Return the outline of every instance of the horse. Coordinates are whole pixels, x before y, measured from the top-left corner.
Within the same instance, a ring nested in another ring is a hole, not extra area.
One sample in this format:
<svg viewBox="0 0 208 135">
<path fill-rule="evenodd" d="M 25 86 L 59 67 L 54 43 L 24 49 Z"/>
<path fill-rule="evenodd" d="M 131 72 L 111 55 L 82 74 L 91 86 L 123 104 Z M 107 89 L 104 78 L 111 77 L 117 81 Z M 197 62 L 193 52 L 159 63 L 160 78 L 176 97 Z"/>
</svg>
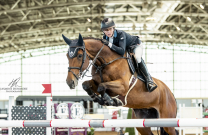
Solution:
<svg viewBox="0 0 208 135">
<path fill-rule="evenodd" d="M 68 74 L 66 80 L 66 82 L 71 89 L 74 89 L 78 84 L 78 80 L 85 75 L 85 73 L 89 70 L 89 66 L 93 65 L 92 66 L 91 75 L 92 73 L 92 79 L 82 83 L 83 88 L 93 99 L 93 101 L 97 102 L 102 105 L 107 105 L 112 103 L 116 106 L 120 105 L 121 100 L 116 100 L 111 97 L 117 96 L 124 97 L 126 96 L 127 104 L 123 105 L 124 107 L 133 108 L 133 119 L 164 118 L 176 118 L 177 110 L 176 100 L 174 96 L 166 84 L 160 80 L 152 77 L 154 81 L 158 87 L 154 91 L 150 93 L 147 89 L 144 82 L 138 79 L 137 79 L 136 83 L 133 88 L 129 92 L 129 80 L 131 79 L 132 75 L 127 61 L 126 54 L 123 57 L 113 51 L 107 46 L 102 43 L 101 39 L 97 38 L 89 37 L 83 38 L 79 33 L 79 39 L 71 40 L 63 35 L 62 35 L 65 42 L 69 45 L 69 49 L 66 55 L 69 62 Z M 176 135 L 178 134 L 174 127 L 163 127 L 160 129 L 165 131 L 162 135 Z M 138 132 L 143 135 L 152 135 L 150 127 L 146 127 L 142 128 L 137 128 Z"/>
</svg>

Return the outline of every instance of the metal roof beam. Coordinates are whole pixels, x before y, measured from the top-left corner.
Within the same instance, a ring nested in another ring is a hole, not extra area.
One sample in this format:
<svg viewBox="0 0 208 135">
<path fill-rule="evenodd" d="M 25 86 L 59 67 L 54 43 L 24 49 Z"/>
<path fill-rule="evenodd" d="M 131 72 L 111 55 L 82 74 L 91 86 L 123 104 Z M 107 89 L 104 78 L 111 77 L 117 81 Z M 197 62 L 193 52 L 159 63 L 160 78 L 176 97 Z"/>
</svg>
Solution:
<svg viewBox="0 0 208 135">
<path fill-rule="evenodd" d="M 36 32 L 40 32 L 41 30 L 41 32 L 53 30 L 64 29 L 72 27 L 76 28 L 79 27 L 86 27 L 93 26 L 100 27 L 100 24 L 96 23 L 87 24 L 89 23 L 88 21 L 85 23 L 81 23 L 77 25 L 76 24 L 74 25 L 60 26 L 64 23 L 63 21 L 58 24 L 58 26 L 56 26 L 52 25 L 52 28 L 38 29 L 39 28 L 33 29 L 33 27 L 40 21 L 35 21 L 37 22 L 33 22 L 33 24 L 29 29 L 25 30 L 15 31 L 9 32 L 5 32 L 4 35 L 5 36 L 17 35 L 22 34 L 27 34 Z M 163 22 L 165 23 L 159 23 L 162 25 L 177 25 L 175 26 L 182 25 L 191 25 L 191 27 L 200 27 L 205 26 L 203 27 L 208 27 L 208 24 L 201 24 L 195 23 L 197 24 L 183 23 L 167 22 Z M 152 22 L 145 22 L 145 24 L 156 24 L 158 23 Z M 124 25 L 129 23 L 118 23 L 120 22 L 116 23 L 116 24 L 126 26 Z M 141 23 L 135 23 L 135 25 L 144 24 L 144 22 L 139 22 Z M 97 16 L 93 16 L 94 19 Z M 66 21 L 65 19 L 64 21 Z"/>
<path fill-rule="evenodd" d="M 4 23 L 0 24 L 0 28 L 2 26 L 6 26 L 10 24 L 10 25 L 23 24 L 37 21 L 41 21 L 56 20 L 69 19 L 80 18 L 84 18 L 91 17 L 93 15 L 90 14 L 85 14 L 75 15 L 69 16 L 67 13 L 67 16 L 57 17 L 51 17 L 35 19 L 22 21 L 11 22 L 9 23 Z M 111 13 L 97 14 L 93 14 L 94 17 L 95 16 L 136 16 L 140 14 L 141 15 L 151 15 L 151 13 L 149 12 L 144 13 L 140 12 L 142 13 L 136 12 L 121 12 L 117 13 Z M 204 17 L 208 17 L 208 14 L 200 13 L 181 13 L 175 12 L 171 13 L 155 12 L 153 13 L 155 14 L 172 15 L 183 15 L 187 16 Z M 73 10 L 75 13 L 80 14 L 78 13 L 77 12 Z M 160 23 L 162 23 L 161 21 Z"/>
<path fill-rule="evenodd" d="M 65 33 L 66 29 L 63 29 L 63 31 L 59 31 L 59 34 L 53 34 L 49 36 L 45 35 L 47 34 L 41 35 L 43 34 L 37 33 L 38 34 L 34 37 L 20 38 L 17 39 L 19 40 L 14 40 L 13 43 L 18 44 L 20 44 L 26 42 L 32 43 L 33 42 L 40 42 L 39 40 L 43 41 L 51 39 L 62 38 L 61 35 L 63 33 L 69 35 L 70 35 L 74 32 L 69 33 Z M 159 31 L 147 31 L 143 30 L 145 31 L 131 30 L 127 30 L 126 32 L 130 33 L 131 34 L 137 34 L 135 35 L 144 34 L 156 34 L 173 35 L 171 36 L 178 35 L 189 35 L 189 34 L 193 36 L 207 36 L 207 34 L 205 33 L 198 33 L 182 32 L 177 31 L 175 32 Z M 90 32 L 89 32 L 77 30 L 73 35 L 73 36 L 77 34 L 76 33 L 81 33 L 83 35 L 87 36 L 93 34 L 99 35 L 103 34 L 99 31 L 95 32 L 96 31 Z M 7 40 L 2 41 L 4 42 L 0 42 L 0 45 L 4 45 L 10 43 L 11 40 L 9 39 Z M 185 39 L 180 38 L 180 40 L 187 40 L 187 38 Z M 199 42 L 202 39 L 198 39 Z M 176 40 L 178 40 L 177 38 Z M 78 34 L 77 35 L 78 37 Z"/>
<path fill-rule="evenodd" d="M 36 10 L 45 8 L 62 7 L 64 6 L 77 7 L 87 6 L 93 2 L 89 1 L 91 2 L 77 2 L 79 3 L 74 2 L 62 3 L 61 4 L 59 3 L 49 4 L 51 2 L 47 2 L 49 3 L 45 5 L 44 5 L 41 3 L 35 0 L 35 2 L 39 5 L 41 6 L 34 6 L 22 8 L 14 9 L 12 10 L 4 8 L 6 10 L 0 11 L 0 14 L 4 12 L 15 12 L 23 10 Z M 94 0 L 93 3 L 94 4 L 111 5 L 115 5 L 129 3 L 134 4 L 143 4 L 141 3 L 145 1 L 143 0 L 136 0 L 138 1 L 132 0 L 128 0 L 128 2 L 127 1 L 117 0 L 108 1 L 106 2 L 107 1 Z M 182 4 L 193 3 L 198 3 L 200 4 L 204 2 L 204 0 L 180 0 L 181 5 Z M 174 0 L 162 0 L 159 2 L 177 2 Z M 153 0 L 146 0 L 147 2 L 151 2 Z M 21 0 L 17 0 L 19 1 Z"/>
</svg>

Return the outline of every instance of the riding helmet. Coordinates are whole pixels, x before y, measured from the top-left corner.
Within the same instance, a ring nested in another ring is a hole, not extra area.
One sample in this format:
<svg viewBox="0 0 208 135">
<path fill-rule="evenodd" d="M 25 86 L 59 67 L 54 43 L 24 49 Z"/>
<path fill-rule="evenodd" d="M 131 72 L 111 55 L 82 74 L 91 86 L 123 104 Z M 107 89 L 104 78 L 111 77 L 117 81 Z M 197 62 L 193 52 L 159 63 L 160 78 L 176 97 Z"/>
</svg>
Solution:
<svg viewBox="0 0 208 135">
<path fill-rule="evenodd" d="M 106 18 L 102 20 L 101 25 L 101 30 L 103 30 L 107 28 L 115 26 L 115 25 L 114 21 L 110 18 Z"/>
</svg>

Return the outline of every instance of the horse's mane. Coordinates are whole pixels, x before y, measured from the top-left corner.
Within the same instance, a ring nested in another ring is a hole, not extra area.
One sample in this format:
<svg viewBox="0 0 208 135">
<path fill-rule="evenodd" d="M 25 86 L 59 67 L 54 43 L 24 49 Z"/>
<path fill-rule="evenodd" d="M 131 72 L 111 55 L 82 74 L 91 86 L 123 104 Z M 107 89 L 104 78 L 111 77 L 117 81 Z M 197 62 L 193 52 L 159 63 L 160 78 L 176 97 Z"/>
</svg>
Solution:
<svg viewBox="0 0 208 135">
<path fill-rule="evenodd" d="M 100 38 L 88 37 L 84 37 L 83 40 L 91 39 L 96 40 L 102 41 L 101 40 Z"/>
</svg>

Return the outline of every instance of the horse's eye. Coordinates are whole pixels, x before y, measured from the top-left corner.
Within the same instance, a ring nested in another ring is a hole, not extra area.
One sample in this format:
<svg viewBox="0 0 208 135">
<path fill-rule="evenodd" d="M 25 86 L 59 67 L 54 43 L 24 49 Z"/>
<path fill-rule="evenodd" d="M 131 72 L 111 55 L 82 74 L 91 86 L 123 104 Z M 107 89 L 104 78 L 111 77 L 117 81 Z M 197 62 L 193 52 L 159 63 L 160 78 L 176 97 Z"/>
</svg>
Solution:
<svg viewBox="0 0 208 135">
<path fill-rule="evenodd" d="M 82 54 L 80 54 L 79 53 L 78 58 L 82 58 Z"/>
</svg>

